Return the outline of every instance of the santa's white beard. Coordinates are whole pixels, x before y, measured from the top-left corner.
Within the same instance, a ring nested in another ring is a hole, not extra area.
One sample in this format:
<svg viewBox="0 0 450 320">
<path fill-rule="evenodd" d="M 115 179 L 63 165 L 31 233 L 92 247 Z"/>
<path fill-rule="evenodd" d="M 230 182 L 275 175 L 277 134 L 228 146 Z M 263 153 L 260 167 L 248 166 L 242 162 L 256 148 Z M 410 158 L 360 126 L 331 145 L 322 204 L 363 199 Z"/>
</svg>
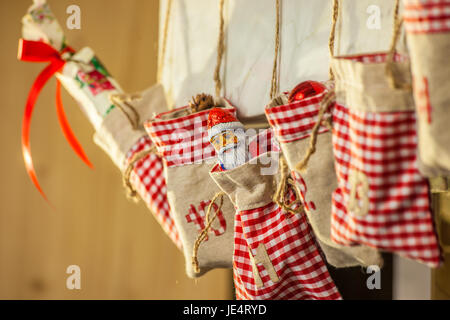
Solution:
<svg viewBox="0 0 450 320">
<path fill-rule="evenodd" d="M 245 164 L 247 161 L 247 152 L 244 144 L 240 142 L 236 144 L 230 144 L 222 148 L 218 153 L 218 158 L 221 164 L 223 165 L 224 169 L 228 170 L 233 169 L 241 165 Z"/>
</svg>

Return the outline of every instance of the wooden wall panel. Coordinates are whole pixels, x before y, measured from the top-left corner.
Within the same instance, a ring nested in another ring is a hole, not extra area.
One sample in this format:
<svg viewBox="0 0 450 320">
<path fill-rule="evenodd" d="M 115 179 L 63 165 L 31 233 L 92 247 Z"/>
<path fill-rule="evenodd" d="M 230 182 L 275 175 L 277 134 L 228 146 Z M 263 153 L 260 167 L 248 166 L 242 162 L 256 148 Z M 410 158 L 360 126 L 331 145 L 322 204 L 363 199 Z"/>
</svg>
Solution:
<svg viewBox="0 0 450 320">
<path fill-rule="evenodd" d="M 66 92 L 62 96 L 69 120 L 75 132 L 95 166 L 94 170 L 88 169 L 74 154 L 66 143 L 57 123 L 54 102 L 55 80 L 51 81 L 44 90 L 36 106 L 31 132 L 32 153 L 38 175 L 43 187 L 56 209 L 52 210 L 42 199 L 29 180 L 23 165 L 20 146 L 21 119 L 27 93 L 34 79 L 44 65 L 16 61 L 17 43 L 20 36 L 21 18 L 32 1 L 28 0 L 0 1 L 2 50 L 0 50 L 2 111 L 0 130 L 2 154 L 0 164 L 2 181 L 0 188 L 0 298 L 21 299 L 223 299 L 232 298 L 231 272 L 227 270 L 216 270 L 196 281 L 187 278 L 184 273 L 184 258 L 166 236 L 143 203 L 136 205 L 126 200 L 119 173 L 110 160 L 92 141 L 93 129 L 76 104 Z M 158 1 L 128 0 L 57 0 L 50 1 L 50 5 L 65 29 L 70 45 L 76 48 L 91 46 L 126 91 L 133 92 L 143 89 L 155 82 L 158 21 Z M 68 31 L 65 26 L 66 6 L 77 3 L 81 9 L 81 30 Z M 66 267 L 72 264 L 80 265 L 82 274 L 82 290 L 66 290 Z"/>
</svg>

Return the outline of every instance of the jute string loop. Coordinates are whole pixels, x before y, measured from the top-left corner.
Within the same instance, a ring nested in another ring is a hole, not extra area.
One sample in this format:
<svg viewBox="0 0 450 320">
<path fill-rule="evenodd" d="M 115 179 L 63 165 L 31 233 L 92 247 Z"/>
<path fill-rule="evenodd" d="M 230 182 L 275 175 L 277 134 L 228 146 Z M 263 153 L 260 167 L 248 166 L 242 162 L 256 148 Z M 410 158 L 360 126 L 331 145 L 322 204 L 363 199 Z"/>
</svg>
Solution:
<svg viewBox="0 0 450 320">
<path fill-rule="evenodd" d="M 213 197 L 207 209 L 205 216 L 205 220 L 206 224 L 204 228 L 198 236 L 194 244 L 193 248 L 192 261 L 192 265 L 195 273 L 199 273 L 200 271 L 198 260 L 198 249 L 201 244 L 207 237 L 210 230 L 212 224 L 215 220 L 223 205 L 223 198 L 226 194 L 224 192 L 220 191 Z M 214 214 L 212 218 L 210 217 L 212 208 L 216 201 L 220 196 L 220 203 L 216 210 L 215 210 Z"/>
<path fill-rule="evenodd" d="M 270 94 L 270 100 L 274 99 L 274 98 L 277 94 L 279 89 L 278 78 L 278 64 L 280 45 L 280 0 L 276 0 L 276 16 L 275 39 L 275 44 L 274 46 L 275 50 L 273 66 L 272 75 Z"/>
<path fill-rule="evenodd" d="M 316 151 L 316 145 L 320 127 L 323 123 L 324 117 L 331 103 L 333 103 L 335 99 L 335 92 L 332 90 L 325 94 L 322 99 L 320 106 L 317 120 L 312 130 L 308 149 L 305 155 L 301 161 L 296 165 L 296 171 L 302 172 L 306 170 L 309 161 L 311 157 Z M 329 128 L 329 124 L 325 125 Z"/>
<path fill-rule="evenodd" d="M 339 15 L 339 0 L 333 0 L 332 24 L 332 25 L 329 38 L 329 46 L 330 58 L 334 58 L 335 46 L 335 39 L 336 27 Z M 329 74 L 330 80 L 334 80 L 334 75 L 331 66 L 330 66 L 329 70 Z"/>
<path fill-rule="evenodd" d="M 163 74 L 165 59 L 167 43 L 169 24 L 170 17 L 172 4 L 172 0 L 168 0 L 166 9 L 164 25 L 162 42 L 161 45 L 160 55 L 158 60 L 157 81 L 159 83 L 161 83 Z"/>
<path fill-rule="evenodd" d="M 298 214 L 304 212 L 304 208 L 301 201 L 300 192 L 295 182 L 290 175 L 288 166 L 284 157 L 281 157 L 279 164 L 281 176 L 276 192 L 272 200 L 281 208 L 285 211 L 292 214 Z M 292 200 L 288 198 L 291 196 L 290 190 L 294 193 L 296 199 Z"/>
<path fill-rule="evenodd" d="M 126 116 L 133 129 L 133 130 L 137 130 L 140 126 L 140 115 L 132 105 L 133 102 L 142 98 L 142 97 L 139 93 L 133 94 L 124 94 L 111 94 L 108 99 Z"/>
<path fill-rule="evenodd" d="M 403 21 L 399 14 L 400 0 L 396 0 L 394 10 L 393 28 L 393 32 L 389 51 L 387 55 L 386 62 L 386 66 L 385 73 L 390 84 L 391 88 L 403 90 L 412 90 L 412 87 L 410 83 L 401 83 L 397 78 L 394 72 L 393 68 L 396 51 L 397 44 L 399 40 L 401 32 Z"/>
<path fill-rule="evenodd" d="M 220 96 L 222 87 L 222 82 L 220 78 L 220 73 L 222 62 L 223 57 L 225 49 L 224 38 L 224 15 L 223 11 L 224 7 L 224 0 L 219 0 L 219 21 L 220 19 L 219 26 L 219 33 L 217 43 L 217 60 L 214 74 L 215 90 L 216 97 Z"/>
<path fill-rule="evenodd" d="M 123 184 L 126 190 L 127 194 L 127 198 L 136 202 L 140 201 L 139 200 L 137 193 L 130 181 L 130 177 L 131 173 L 133 170 L 136 163 L 148 156 L 148 155 L 153 153 L 156 154 L 156 146 L 152 146 L 150 149 L 144 150 L 133 155 L 133 156 L 129 162 L 127 167 L 123 175 Z"/>
</svg>

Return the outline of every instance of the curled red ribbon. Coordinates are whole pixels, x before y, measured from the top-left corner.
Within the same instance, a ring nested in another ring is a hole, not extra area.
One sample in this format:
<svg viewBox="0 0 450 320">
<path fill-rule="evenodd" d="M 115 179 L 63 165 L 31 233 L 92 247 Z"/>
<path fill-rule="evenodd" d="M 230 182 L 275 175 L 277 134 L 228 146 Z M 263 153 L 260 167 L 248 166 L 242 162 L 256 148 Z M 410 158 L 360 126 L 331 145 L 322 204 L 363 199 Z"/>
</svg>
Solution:
<svg viewBox="0 0 450 320">
<path fill-rule="evenodd" d="M 22 121 L 22 151 L 26 169 L 29 176 L 35 186 L 47 202 L 49 202 L 38 181 L 31 156 L 30 139 L 29 140 L 31 119 L 35 104 L 42 89 L 51 77 L 62 69 L 66 62 L 61 56 L 64 52 L 75 52 L 69 46 L 59 52 L 49 45 L 43 42 L 20 39 L 19 42 L 18 59 L 22 61 L 33 62 L 48 62 L 49 64 L 36 78 L 29 92 Z M 65 137 L 68 142 L 77 155 L 91 168 L 93 167 L 80 144 L 73 133 L 65 115 L 61 97 L 61 86 L 59 81 L 57 81 L 56 94 L 56 107 L 59 123 Z"/>
</svg>

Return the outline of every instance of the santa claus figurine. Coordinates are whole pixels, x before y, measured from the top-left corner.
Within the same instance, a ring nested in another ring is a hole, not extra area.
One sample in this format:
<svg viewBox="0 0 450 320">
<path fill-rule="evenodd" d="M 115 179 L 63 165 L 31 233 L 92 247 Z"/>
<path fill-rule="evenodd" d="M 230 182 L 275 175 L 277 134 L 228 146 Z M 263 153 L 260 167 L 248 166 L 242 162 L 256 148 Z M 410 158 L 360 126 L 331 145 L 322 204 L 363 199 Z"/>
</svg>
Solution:
<svg viewBox="0 0 450 320">
<path fill-rule="evenodd" d="M 209 114 L 208 121 L 208 132 L 209 140 L 214 147 L 218 155 L 219 162 L 223 170 L 230 170 L 242 165 L 248 160 L 246 147 L 246 143 L 244 131 L 244 126 L 227 110 L 220 108 L 212 108 Z"/>
</svg>

